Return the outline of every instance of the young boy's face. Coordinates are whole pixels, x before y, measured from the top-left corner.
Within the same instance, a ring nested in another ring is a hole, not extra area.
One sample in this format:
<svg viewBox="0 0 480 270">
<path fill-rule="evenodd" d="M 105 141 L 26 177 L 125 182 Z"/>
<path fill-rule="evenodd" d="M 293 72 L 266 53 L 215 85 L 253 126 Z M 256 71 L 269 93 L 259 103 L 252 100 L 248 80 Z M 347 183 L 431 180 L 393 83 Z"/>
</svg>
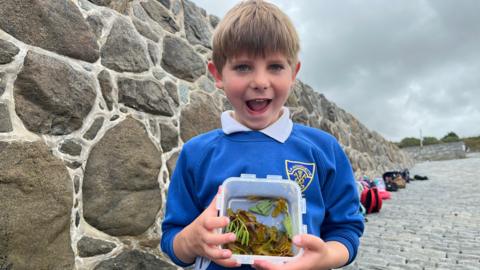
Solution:
<svg viewBox="0 0 480 270">
<path fill-rule="evenodd" d="M 289 64 L 286 57 L 280 53 L 273 53 L 263 57 L 257 57 L 244 54 L 234 58 L 228 59 L 222 70 L 218 71 L 212 62 L 209 63 L 209 69 L 215 78 L 217 87 L 223 89 L 227 97 L 234 109 L 234 118 L 244 125 L 254 130 L 259 130 L 263 129 L 276 121 L 281 115 L 282 108 L 285 104 L 294 81 L 300 67 L 300 62 L 293 67 Z"/>
</svg>

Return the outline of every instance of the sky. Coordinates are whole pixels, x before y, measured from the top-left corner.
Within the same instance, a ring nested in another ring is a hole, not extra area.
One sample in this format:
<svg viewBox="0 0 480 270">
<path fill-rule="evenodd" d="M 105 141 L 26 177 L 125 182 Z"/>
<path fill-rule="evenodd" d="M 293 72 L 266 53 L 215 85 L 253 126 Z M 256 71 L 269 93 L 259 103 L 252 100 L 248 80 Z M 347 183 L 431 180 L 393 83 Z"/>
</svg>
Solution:
<svg viewBox="0 0 480 270">
<path fill-rule="evenodd" d="M 480 136 L 480 15 L 480 1 L 476 0 L 341 0 L 269 0 L 284 11 L 292 20 L 300 36 L 301 48 L 299 57 L 302 65 L 298 78 L 351 114 L 371 130 L 375 130 L 388 140 L 397 142 L 406 137 L 432 136 L 440 139 L 452 130 L 461 137 Z M 209 13 L 222 17 L 239 0 L 191 0 Z"/>
</svg>

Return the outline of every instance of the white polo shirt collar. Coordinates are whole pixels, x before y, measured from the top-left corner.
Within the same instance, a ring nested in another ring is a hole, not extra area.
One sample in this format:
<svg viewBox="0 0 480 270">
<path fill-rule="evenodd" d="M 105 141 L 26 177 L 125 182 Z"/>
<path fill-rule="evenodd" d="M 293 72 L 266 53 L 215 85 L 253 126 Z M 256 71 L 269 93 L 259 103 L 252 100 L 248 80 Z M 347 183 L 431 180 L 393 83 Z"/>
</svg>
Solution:
<svg viewBox="0 0 480 270">
<path fill-rule="evenodd" d="M 283 143 L 287 140 L 291 133 L 293 127 L 293 123 L 290 117 L 290 113 L 288 107 L 283 107 L 283 111 L 281 117 L 275 122 L 264 129 L 258 131 L 274 139 L 279 142 Z M 228 135 L 232 133 L 248 131 L 252 131 L 253 130 L 238 122 L 237 120 L 233 118 L 233 111 L 229 110 L 221 113 L 221 119 L 222 129 L 224 133 Z"/>
</svg>

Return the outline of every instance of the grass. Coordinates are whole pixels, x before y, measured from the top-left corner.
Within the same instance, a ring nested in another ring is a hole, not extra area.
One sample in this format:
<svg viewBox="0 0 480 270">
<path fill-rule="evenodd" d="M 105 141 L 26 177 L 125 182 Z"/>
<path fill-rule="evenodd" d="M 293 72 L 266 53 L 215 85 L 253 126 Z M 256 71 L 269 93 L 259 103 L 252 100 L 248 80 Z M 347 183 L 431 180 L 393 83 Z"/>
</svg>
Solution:
<svg viewBox="0 0 480 270">
<path fill-rule="evenodd" d="M 474 136 L 476 137 L 472 137 L 460 138 L 460 141 L 463 141 L 468 148 L 472 152 L 480 152 L 480 136 Z M 402 148 L 402 147 L 401 143 L 397 142 L 392 142 L 400 148 Z M 418 145 L 411 145 L 414 146 L 420 146 Z M 441 143 L 440 141 L 439 143 Z M 407 147 L 406 145 L 405 147 Z"/>
<path fill-rule="evenodd" d="M 476 136 L 478 137 L 472 137 L 464 138 L 462 139 L 467 147 L 473 152 L 480 152 L 480 136 Z"/>
</svg>

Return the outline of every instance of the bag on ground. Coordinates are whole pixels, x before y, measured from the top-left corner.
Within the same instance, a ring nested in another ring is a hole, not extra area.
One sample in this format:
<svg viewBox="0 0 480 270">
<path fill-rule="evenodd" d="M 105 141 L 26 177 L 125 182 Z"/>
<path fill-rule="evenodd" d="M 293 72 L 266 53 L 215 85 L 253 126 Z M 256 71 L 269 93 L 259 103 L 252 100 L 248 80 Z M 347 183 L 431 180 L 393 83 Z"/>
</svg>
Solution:
<svg viewBox="0 0 480 270">
<path fill-rule="evenodd" d="M 361 194 L 360 200 L 362 204 L 365 208 L 367 214 L 378 212 L 379 212 L 382 206 L 382 199 L 377 188 L 378 187 L 371 187 L 369 188 L 364 188 Z"/>
<path fill-rule="evenodd" d="M 406 188 L 406 183 L 407 183 L 405 179 L 400 175 L 398 175 L 393 181 L 397 186 L 399 188 Z"/>
<path fill-rule="evenodd" d="M 392 180 L 391 182 L 387 182 L 385 183 L 386 189 L 386 191 L 393 192 L 394 192 L 398 191 L 398 187 Z"/>
</svg>

